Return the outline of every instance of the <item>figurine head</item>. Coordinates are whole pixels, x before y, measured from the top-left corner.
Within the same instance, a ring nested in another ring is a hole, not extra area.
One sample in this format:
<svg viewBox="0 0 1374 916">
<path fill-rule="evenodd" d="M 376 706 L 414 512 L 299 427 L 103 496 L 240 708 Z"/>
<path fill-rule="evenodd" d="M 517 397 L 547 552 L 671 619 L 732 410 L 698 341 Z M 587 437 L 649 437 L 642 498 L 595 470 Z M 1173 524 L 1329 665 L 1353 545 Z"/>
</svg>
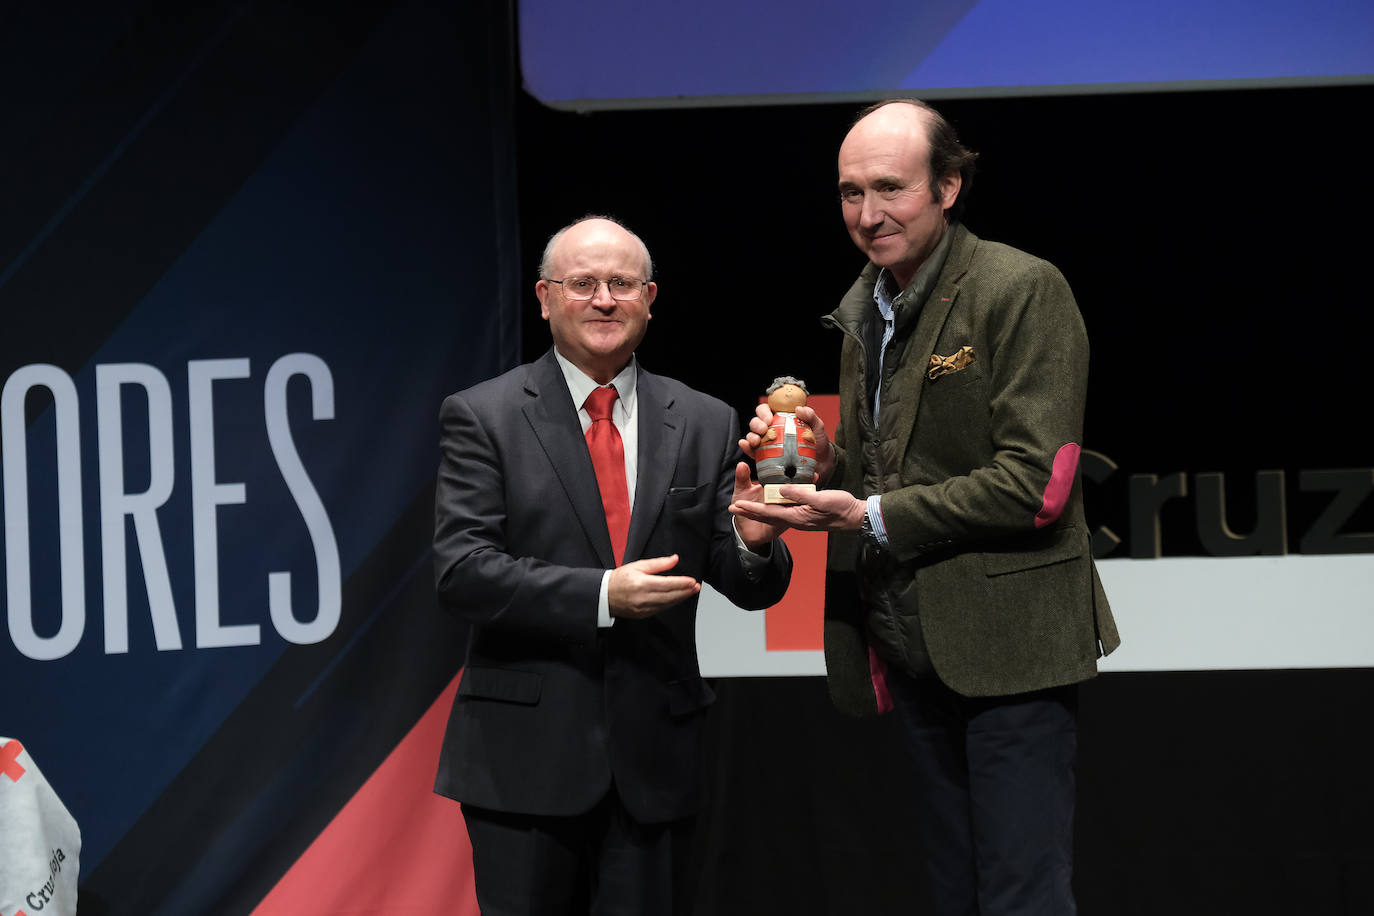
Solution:
<svg viewBox="0 0 1374 916">
<path fill-rule="evenodd" d="M 767 390 L 767 404 L 774 413 L 795 413 L 797 407 L 802 406 L 806 404 L 808 394 L 803 380 L 787 376 L 783 376 L 775 379 Z"/>
</svg>

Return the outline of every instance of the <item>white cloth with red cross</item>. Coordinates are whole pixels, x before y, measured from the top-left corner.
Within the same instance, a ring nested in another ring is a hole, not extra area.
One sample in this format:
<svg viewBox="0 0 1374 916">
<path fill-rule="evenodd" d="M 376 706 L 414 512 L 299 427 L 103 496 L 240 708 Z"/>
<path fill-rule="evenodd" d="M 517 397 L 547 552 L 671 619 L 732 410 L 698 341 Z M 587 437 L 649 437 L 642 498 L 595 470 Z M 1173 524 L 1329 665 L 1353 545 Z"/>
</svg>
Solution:
<svg viewBox="0 0 1374 916">
<path fill-rule="evenodd" d="M 75 916 L 81 840 L 79 827 L 20 741 L 0 736 L 0 908 L 0 916 L 37 916 Z"/>
</svg>

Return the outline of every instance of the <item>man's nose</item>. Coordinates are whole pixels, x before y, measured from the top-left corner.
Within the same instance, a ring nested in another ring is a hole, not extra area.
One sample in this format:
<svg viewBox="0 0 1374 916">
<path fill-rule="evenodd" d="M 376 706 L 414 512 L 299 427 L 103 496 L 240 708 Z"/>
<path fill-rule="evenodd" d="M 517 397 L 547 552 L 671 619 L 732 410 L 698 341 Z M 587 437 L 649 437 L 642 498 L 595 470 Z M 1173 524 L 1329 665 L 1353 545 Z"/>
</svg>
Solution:
<svg viewBox="0 0 1374 916">
<path fill-rule="evenodd" d="M 876 195 L 865 194 L 861 209 L 861 225 L 868 228 L 873 228 L 881 225 L 885 218 L 885 212 L 882 206 L 882 202 Z"/>
<path fill-rule="evenodd" d="M 592 298 L 593 304 L 600 308 L 615 308 L 616 302 L 612 296 L 610 290 L 609 281 L 597 281 L 596 289 Z"/>
</svg>

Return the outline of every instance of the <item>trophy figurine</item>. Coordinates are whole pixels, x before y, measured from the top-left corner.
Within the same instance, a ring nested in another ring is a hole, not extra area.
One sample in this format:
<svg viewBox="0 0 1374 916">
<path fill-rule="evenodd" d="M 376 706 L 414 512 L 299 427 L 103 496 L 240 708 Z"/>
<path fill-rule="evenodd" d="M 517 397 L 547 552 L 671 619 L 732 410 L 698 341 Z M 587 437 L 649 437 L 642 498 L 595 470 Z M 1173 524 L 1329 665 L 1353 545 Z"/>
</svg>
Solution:
<svg viewBox="0 0 1374 916">
<path fill-rule="evenodd" d="M 813 491 L 817 460 L 816 440 L 812 430 L 795 415 L 796 408 L 806 404 L 807 394 L 804 381 L 788 376 L 775 378 L 767 390 L 767 405 L 773 413 L 768 430 L 755 451 L 757 478 L 764 486 L 764 503 L 769 504 L 795 504 L 778 493 L 782 485 L 806 486 Z"/>
</svg>

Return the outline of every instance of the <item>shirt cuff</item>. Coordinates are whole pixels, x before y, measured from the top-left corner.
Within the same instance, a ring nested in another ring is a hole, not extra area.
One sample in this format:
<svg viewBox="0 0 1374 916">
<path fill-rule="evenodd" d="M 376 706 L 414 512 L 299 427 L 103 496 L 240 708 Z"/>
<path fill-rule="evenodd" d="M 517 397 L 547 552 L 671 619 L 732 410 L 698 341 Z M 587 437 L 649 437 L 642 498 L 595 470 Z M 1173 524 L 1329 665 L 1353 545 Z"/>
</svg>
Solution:
<svg viewBox="0 0 1374 916">
<path fill-rule="evenodd" d="M 606 570 L 601 581 L 598 600 L 598 619 L 597 624 L 598 628 L 610 628 L 614 623 L 614 618 L 611 617 L 609 605 L 609 580 L 613 570 Z"/>
<path fill-rule="evenodd" d="M 767 545 L 767 554 L 758 554 L 753 551 L 745 544 L 740 536 L 736 526 L 736 519 L 732 517 L 731 522 L 738 553 L 743 570 L 750 581 L 754 582 L 758 581 L 760 575 L 771 563 L 773 548 L 772 541 Z"/>
<path fill-rule="evenodd" d="M 883 548 L 888 548 L 889 542 L 880 506 L 881 495 L 876 494 L 868 497 L 866 501 L 866 511 L 876 543 Z"/>
</svg>

